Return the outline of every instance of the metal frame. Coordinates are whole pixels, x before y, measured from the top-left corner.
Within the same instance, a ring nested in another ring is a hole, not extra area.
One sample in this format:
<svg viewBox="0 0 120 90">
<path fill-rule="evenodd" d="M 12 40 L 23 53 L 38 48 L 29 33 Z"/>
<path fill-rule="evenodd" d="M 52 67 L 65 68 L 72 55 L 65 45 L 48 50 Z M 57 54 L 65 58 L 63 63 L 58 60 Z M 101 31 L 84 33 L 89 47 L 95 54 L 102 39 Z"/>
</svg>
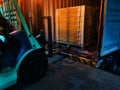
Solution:
<svg viewBox="0 0 120 90">
<path fill-rule="evenodd" d="M 48 29 L 48 39 L 47 43 L 48 45 L 48 49 L 49 55 L 47 56 L 52 57 L 53 56 L 53 52 L 52 48 L 53 50 L 52 41 L 52 35 L 51 22 L 51 17 L 49 16 L 47 16 L 42 18 L 47 19 Z"/>
</svg>

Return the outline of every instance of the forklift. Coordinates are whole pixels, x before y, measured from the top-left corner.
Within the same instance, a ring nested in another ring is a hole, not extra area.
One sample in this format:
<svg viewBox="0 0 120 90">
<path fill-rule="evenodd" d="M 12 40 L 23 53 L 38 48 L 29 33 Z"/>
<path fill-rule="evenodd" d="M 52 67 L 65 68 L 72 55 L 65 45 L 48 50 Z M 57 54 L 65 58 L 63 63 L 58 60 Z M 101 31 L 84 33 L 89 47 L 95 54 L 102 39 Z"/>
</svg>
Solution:
<svg viewBox="0 0 120 90">
<path fill-rule="evenodd" d="M 18 78 L 19 79 L 26 82 L 34 82 L 41 79 L 45 74 L 48 68 L 48 61 L 43 48 L 40 44 L 32 34 L 29 29 L 24 18 L 19 6 L 17 0 L 12 0 L 13 3 L 16 11 L 17 11 L 22 27 L 23 25 L 23 30 L 13 30 L 12 32 L 13 27 L 1 14 L 0 19 L 0 39 L 0 90 L 4 89 L 17 83 Z"/>
</svg>

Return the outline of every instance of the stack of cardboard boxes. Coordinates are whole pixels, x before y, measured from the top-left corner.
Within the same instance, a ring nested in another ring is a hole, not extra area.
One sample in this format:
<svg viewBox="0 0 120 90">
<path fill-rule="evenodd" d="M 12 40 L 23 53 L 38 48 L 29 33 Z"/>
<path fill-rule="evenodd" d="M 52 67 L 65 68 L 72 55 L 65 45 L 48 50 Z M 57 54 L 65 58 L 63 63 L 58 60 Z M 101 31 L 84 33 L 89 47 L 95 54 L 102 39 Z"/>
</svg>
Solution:
<svg viewBox="0 0 120 90">
<path fill-rule="evenodd" d="M 58 9 L 56 11 L 56 34 L 57 42 L 61 43 L 61 42 L 66 44 L 70 44 L 80 46 L 82 48 L 83 48 L 96 42 L 95 41 L 94 39 L 96 35 L 97 29 L 96 31 L 94 27 L 95 23 L 94 25 L 95 21 L 94 23 L 95 15 L 94 16 L 95 12 L 95 8 L 89 6 L 81 5 L 83 6 L 70 7 Z"/>
</svg>

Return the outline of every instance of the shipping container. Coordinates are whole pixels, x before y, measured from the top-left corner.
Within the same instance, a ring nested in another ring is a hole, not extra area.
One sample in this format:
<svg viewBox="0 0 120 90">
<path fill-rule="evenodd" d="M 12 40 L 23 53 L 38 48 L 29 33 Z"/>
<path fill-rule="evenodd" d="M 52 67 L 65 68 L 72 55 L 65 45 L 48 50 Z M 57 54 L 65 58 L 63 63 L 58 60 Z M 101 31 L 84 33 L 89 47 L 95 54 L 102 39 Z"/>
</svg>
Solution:
<svg viewBox="0 0 120 90">
<path fill-rule="evenodd" d="M 49 36 L 48 31 L 49 33 L 48 25 L 48 21 L 47 23 L 45 18 L 43 21 L 44 17 L 50 17 L 51 21 L 50 23 L 51 25 L 51 30 L 52 42 L 55 43 L 62 43 L 68 45 L 72 50 L 73 51 L 68 54 L 74 53 L 72 54 L 77 55 L 87 58 L 85 57 L 88 57 L 91 55 L 93 61 L 97 62 L 98 65 L 96 65 L 97 67 L 101 65 L 98 64 L 108 61 L 109 59 L 111 63 L 112 59 L 119 56 L 119 54 L 116 55 L 116 51 L 118 53 L 120 47 L 119 46 L 120 28 L 119 30 L 120 19 L 119 14 L 120 16 L 120 9 L 119 7 L 120 1 L 116 0 L 117 1 L 111 0 L 62 0 L 17 0 L 20 2 L 20 6 L 22 10 L 25 17 L 26 21 L 30 28 L 31 25 L 32 32 L 40 32 L 41 29 L 45 32 L 45 36 L 48 42 L 49 42 Z M 81 48 L 74 49 L 70 47 L 73 46 L 78 46 Z M 30 22 L 32 23 L 30 25 L 29 21 Z M 79 51 L 76 53 L 74 52 Z M 85 55 L 87 54 L 88 56 Z"/>
<path fill-rule="evenodd" d="M 64 0 L 17 0 L 20 1 L 20 6 L 21 8 L 27 23 L 30 27 L 31 25 L 32 32 L 39 32 L 41 31 L 45 32 L 45 36 L 48 42 L 49 42 L 49 33 L 47 32 L 51 32 L 52 39 L 51 41 L 57 45 L 60 43 L 70 46 L 70 53 L 68 54 L 78 55 L 83 58 L 81 59 L 88 57 L 92 58 L 91 60 L 95 61 L 97 63 L 96 67 L 101 66 L 101 63 L 108 61 L 112 62 L 115 61 L 119 62 L 119 60 L 112 60 L 119 56 L 120 40 L 120 25 L 119 27 L 120 21 L 120 10 L 119 6 L 120 2 L 119 0 L 113 1 L 115 0 Z M 20 24 L 19 26 L 19 20 L 15 20 L 18 18 L 14 15 L 14 9 L 13 12 L 13 16 L 15 16 L 11 18 L 12 22 L 16 22 L 17 21 L 16 27 L 22 28 Z M 51 21 L 50 24 L 51 30 L 49 31 L 48 27 L 48 23 L 46 19 L 42 20 L 46 17 L 49 17 Z M 7 11 L 3 14 L 9 16 Z M 5 9 L 9 9 L 7 5 Z M 78 47 L 77 49 L 72 46 Z M 7 0 L 2 0 L 5 1 Z M 114 65 L 109 65 L 112 66 Z"/>
<path fill-rule="evenodd" d="M 120 56 L 119 58 L 120 52 L 119 54 L 120 44 L 120 10 L 119 6 L 120 2 L 119 0 L 113 1 L 115 0 L 101 0 L 100 3 L 100 7 L 93 7 L 85 5 L 76 6 L 74 7 L 60 8 L 56 10 L 56 42 L 60 44 L 65 44 L 69 46 L 70 46 L 70 51 L 68 55 L 74 59 L 78 60 L 79 59 L 80 61 L 85 63 L 86 62 L 90 64 L 92 63 L 93 64 L 98 68 L 106 69 L 106 68 L 115 72 L 117 71 L 120 60 L 119 61 Z M 76 49 L 76 45 L 77 46 L 82 47 Z"/>
</svg>

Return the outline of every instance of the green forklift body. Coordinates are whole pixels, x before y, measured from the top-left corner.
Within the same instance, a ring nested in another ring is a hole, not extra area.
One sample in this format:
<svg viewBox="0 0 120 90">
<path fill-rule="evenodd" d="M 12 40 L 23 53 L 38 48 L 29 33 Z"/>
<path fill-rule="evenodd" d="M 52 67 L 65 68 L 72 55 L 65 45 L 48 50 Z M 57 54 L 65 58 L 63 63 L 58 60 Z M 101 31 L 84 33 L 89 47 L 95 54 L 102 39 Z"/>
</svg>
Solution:
<svg viewBox="0 0 120 90">
<path fill-rule="evenodd" d="M 0 72 L 0 90 L 2 90 L 12 85 L 16 84 L 18 75 L 17 74 L 20 66 L 25 57 L 31 52 L 33 51 L 41 48 L 41 46 L 34 37 L 31 33 L 28 27 L 24 18 L 20 9 L 18 5 L 17 0 L 12 0 L 12 1 L 14 4 L 15 8 L 17 12 L 23 27 L 28 39 L 31 46 L 31 49 L 28 50 L 21 56 L 16 65 L 15 68 L 12 69 L 8 67 L 9 68 L 6 68 L 1 71 Z"/>
</svg>

